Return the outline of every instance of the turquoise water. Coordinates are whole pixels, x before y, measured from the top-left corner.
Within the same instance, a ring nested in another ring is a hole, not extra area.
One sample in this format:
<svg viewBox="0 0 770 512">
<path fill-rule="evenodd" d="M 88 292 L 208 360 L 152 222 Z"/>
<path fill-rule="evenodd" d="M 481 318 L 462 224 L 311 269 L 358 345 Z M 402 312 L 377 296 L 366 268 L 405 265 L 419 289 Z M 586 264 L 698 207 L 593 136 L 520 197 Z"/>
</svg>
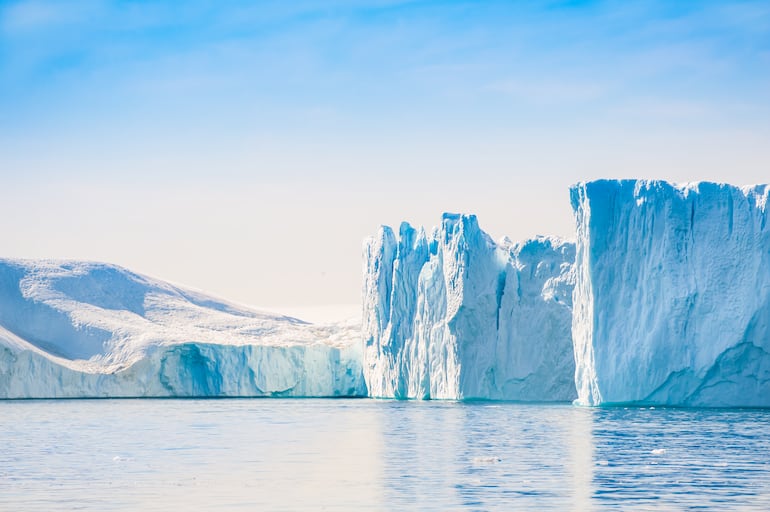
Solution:
<svg viewBox="0 0 770 512">
<path fill-rule="evenodd" d="M 0 510 L 474 510 L 770 510 L 770 410 L 591 409 L 561 406 L 480 403 L 257 399 L 253 400 L 81 400 L 0 402 Z"/>
</svg>

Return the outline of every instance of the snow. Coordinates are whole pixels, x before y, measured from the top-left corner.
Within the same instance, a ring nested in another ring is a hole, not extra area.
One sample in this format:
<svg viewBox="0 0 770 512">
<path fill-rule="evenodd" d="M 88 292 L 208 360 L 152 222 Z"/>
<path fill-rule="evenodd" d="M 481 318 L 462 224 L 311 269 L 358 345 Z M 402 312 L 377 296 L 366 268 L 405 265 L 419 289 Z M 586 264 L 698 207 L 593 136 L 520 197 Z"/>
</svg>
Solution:
<svg viewBox="0 0 770 512">
<path fill-rule="evenodd" d="M 317 325 L 293 318 L 240 306 L 111 265 L 86 262 L 0 259 L 0 398 L 200 396 L 366 396 L 361 367 L 360 327 L 357 321 Z"/>
<path fill-rule="evenodd" d="M 577 224 L 577 242 L 575 302 L 573 325 L 577 371 L 578 403 L 589 405 L 627 403 L 684 406 L 770 406 L 770 230 L 767 203 L 770 187 L 766 185 L 740 188 L 730 185 L 704 182 L 675 185 L 660 181 L 602 181 L 575 184 L 570 193 Z"/>
<path fill-rule="evenodd" d="M 422 228 L 415 229 L 407 223 L 401 223 L 398 236 L 386 226 L 364 243 L 364 284 L 363 301 L 364 373 L 370 395 L 376 397 L 454 399 L 492 399 L 534 401 L 564 401 L 575 399 L 573 351 L 570 330 L 573 281 L 574 244 L 554 238 L 541 237 L 515 244 L 506 239 L 497 244 L 479 228 L 476 217 L 471 215 L 444 214 L 441 225 L 429 234 Z"/>
</svg>

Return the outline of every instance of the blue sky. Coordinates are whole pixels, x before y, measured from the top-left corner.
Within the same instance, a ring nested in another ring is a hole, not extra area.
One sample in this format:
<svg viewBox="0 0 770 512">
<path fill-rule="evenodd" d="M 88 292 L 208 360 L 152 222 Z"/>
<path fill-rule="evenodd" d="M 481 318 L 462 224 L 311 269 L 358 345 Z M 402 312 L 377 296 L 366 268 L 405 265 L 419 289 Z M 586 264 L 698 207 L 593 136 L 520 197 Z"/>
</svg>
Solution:
<svg viewBox="0 0 770 512">
<path fill-rule="evenodd" d="M 4 1 L 0 1 L 0 228 L 5 234 L 4 255 L 19 257 L 67 257 L 106 260 L 212 291 L 243 302 L 274 307 L 356 302 L 360 296 L 360 239 L 382 223 L 435 224 L 444 210 L 473 212 L 494 236 L 571 235 L 572 223 L 566 188 L 575 181 L 600 177 L 651 177 L 682 181 L 704 179 L 742 183 L 768 182 L 770 157 L 770 5 L 766 2 L 216 2 Z"/>
</svg>

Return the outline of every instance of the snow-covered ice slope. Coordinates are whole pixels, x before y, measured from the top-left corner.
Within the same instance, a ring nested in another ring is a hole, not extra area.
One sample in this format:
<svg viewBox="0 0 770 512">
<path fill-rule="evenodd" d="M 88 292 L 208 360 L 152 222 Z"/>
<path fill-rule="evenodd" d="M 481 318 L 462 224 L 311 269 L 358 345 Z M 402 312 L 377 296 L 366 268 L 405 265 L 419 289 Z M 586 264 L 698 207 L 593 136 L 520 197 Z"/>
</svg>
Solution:
<svg viewBox="0 0 770 512">
<path fill-rule="evenodd" d="M 403 223 L 397 238 L 389 227 L 383 227 L 364 243 L 364 372 L 370 395 L 378 397 L 459 399 L 498 399 L 532 401 L 562 401 L 575 399 L 573 348 L 570 335 L 573 280 L 574 244 L 542 237 L 515 244 L 504 238 L 498 245 L 480 229 L 474 215 L 443 214 L 441 226 L 430 234 Z"/>
<path fill-rule="evenodd" d="M 106 264 L 75 262 L 0 259 L 0 398 L 77 397 L 216 396 L 366 396 L 361 366 L 360 329 L 357 323 L 314 325 L 296 319 L 245 308 Z"/>
<path fill-rule="evenodd" d="M 707 182 L 675 185 L 659 181 L 598 181 L 578 184 L 571 189 L 571 199 L 577 222 L 577 243 L 575 305 L 573 328 L 577 365 L 576 378 L 580 404 L 637 403 L 695 406 L 770 406 L 770 226 L 768 222 L 768 185 L 743 188 Z"/>
</svg>

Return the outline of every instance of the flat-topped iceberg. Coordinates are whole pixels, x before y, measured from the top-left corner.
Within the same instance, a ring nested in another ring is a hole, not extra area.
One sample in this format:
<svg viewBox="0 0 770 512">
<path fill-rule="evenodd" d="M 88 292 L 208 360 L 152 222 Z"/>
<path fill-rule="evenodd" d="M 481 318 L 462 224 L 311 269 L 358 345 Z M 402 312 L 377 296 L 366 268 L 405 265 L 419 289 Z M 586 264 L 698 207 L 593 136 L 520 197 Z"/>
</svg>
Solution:
<svg viewBox="0 0 770 512">
<path fill-rule="evenodd" d="M 403 222 L 397 238 L 390 228 L 384 227 L 364 244 L 364 373 L 370 395 L 376 397 L 454 399 L 492 399 L 534 401 L 567 401 L 575 398 L 573 349 L 570 332 L 573 279 L 574 244 L 551 238 L 542 237 L 515 244 L 506 239 L 497 244 L 479 228 L 475 215 L 444 214 L 441 225 L 430 234 Z"/>
<path fill-rule="evenodd" d="M 366 396 L 361 367 L 360 330 L 357 322 L 318 326 L 292 318 L 246 308 L 106 264 L 56 261 L 0 260 L 0 398 L 219 396 Z"/>
<path fill-rule="evenodd" d="M 690 406 L 770 406 L 770 224 L 768 220 L 768 185 L 741 188 L 708 182 L 675 185 L 659 181 L 598 181 L 578 184 L 571 189 L 571 199 L 577 222 L 577 243 L 575 303 L 573 326 L 577 368 L 576 377 L 580 404 L 639 403 Z"/>
</svg>

